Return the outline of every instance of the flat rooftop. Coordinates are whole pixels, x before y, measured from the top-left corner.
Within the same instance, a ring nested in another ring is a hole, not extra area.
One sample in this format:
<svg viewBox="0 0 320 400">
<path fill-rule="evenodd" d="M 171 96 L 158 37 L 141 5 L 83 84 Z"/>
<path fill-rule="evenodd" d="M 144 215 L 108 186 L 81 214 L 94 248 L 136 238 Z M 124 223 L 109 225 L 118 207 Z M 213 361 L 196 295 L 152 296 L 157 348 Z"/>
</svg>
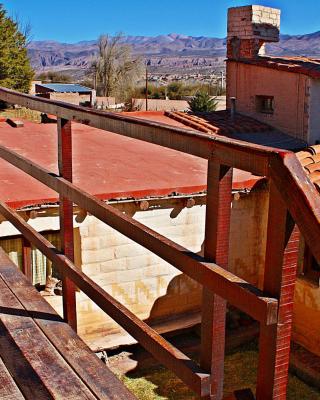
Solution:
<svg viewBox="0 0 320 400">
<path fill-rule="evenodd" d="M 113 133 L 86 126 L 81 124 L 73 123 L 73 183 L 87 192 L 103 200 L 152 197 L 161 197 L 175 194 L 188 195 L 206 191 L 207 167 L 207 161 L 203 159 L 152 144 L 129 138 Z M 55 124 L 41 124 L 24 121 L 24 128 L 13 128 L 5 122 L 0 122 L 0 144 L 15 151 L 54 173 L 58 173 L 57 164 L 57 128 Z M 18 208 L 26 206 L 35 206 L 48 203 L 56 203 L 58 199 L 58 194 L 22 172 L 5 161 L 0 159 L 0 200 L 7 202 L 11 207 Z M 235 170 L 233 189 L 250 189 L 260 178 L 246 172 Z M 186 127 L 184 125 L 167 117 L 161 112 L 135 113 L 130 115 L 141 118 L 165 123 L 172 126 Z"/>
</svg>

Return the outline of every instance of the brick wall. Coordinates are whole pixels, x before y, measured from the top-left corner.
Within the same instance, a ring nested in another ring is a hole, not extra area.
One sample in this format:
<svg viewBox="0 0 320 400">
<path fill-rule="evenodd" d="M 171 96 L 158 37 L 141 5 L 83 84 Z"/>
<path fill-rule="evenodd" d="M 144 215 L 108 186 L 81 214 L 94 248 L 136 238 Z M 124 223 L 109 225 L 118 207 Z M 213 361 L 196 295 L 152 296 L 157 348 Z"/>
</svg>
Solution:
<svg viewBox="0 0 320 400">
<path fill-rule="evenodd" d="M 236 97 L 237 111 L 244 114 L 266 123 L 290 135 L 304 140 L 308 140 L 309 123 L 308 114 L 308 106 L 310 99 L 308 88 L 309 84 L 309 79 L 306 75 L 292 73 L 233 61 L 227 61 L 227 100 L 231 97 Z M 257 108 L 256 101 L 256 96 L 274 96 L 274 110 L 273 114 L 268 114 L 260 112 Z"/>
<path fill-rule="evenodd" d="M 229 8 L 228 13 L 228 27 L 227 50 L 228 58 L 238 59 L 239 58 L 254 58 L 259 54 L 261 47 L 263 50 L 265 42 L 279 42 L 280 20 L 280 10 L 272 8 L 260 6 L 251 5 L 249 6 Z"/>
</svg>

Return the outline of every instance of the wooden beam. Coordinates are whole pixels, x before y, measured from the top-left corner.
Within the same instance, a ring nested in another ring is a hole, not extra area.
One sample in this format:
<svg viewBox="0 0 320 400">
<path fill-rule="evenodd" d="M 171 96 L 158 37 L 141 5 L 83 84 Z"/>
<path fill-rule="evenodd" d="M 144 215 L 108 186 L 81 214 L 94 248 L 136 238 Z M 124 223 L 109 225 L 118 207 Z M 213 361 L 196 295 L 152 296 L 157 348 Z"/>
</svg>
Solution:
<svg viewBox="0 0 320 400">
<path fill-rule="evenodd" d="M 0 156 L 9 162 L 67 198 L 99 219 L 137 243 L 143 246 L 212 291 L 257 320 L 269 325 L 277 322 L 277 300 L 267 297 L 259 290 L 247 282 L 213 263 L 208 262 L 202 257 L 195 254 L 119 211 L 111 206 L 81 190 L 62 178 L 51 173 L 40 166 L 26 159 L 13 151 L 0 146 Z"/>
<path fill-rule="evenodd" d="M 293 313 L 294 289 L 295 285 L 298 254 L 298 240 L 289 239 L 292 235 L 294 224 L 280 193 L 272 180 L 270 186 L 269 210 L 264 278 L 264 291 L 272 296 L 277 297 L 279 301 L 278 321 L 276 325 L 268 326 L 261 324 L 260 329 L 260 344 L 257 391 L 257 400 L 285 400 L 288 378 L 288 370 L 289 364 L 291 332 Z"/>
<path fill-rule="evenodd" d="M 215 135 L 214 136 L 182 128 L 168 126 L 168 125 L 133 117 L 125 116 L 118 113 L 104 112 L 53 100 L 33 96 L 16 92 L 10 89 L 0 88 L 0 99 L 12 104 L 16 104 L 45 113 L 55 115 L 60 118 L 74 121 L 114 133 L 155 144 L 207 159 L 211 158 L 212 154 L 218 157 L 223 164 L 251 172 L 257 175 L 264 176 L 268 174 L 268 160 L 270 154 L 276 153 L 275 149 L 265 147 L 237 140 Z"/>
<path fill-rule="evenodd" d="M 215 158 L 209 160 L 208 165 L 207 194 L 206 219 L 204 249 L 204 257 L 212 262 L 215 262 L 223 268 L 228 269 L 229 237 L 232 194 L 232 169 L 221 165 Z M 201 366 L 205 369 L 211 372 L 211 393 L 207 400 L 221 400 L 223 396 L 224 368 L 225 342 L 225 334 L 226 300 L 205 287 L 203 288 L 202 309 L 201 338 Z"/>
<path fill-rule="evenodd" d="M 58 250 L 46 239 L 29 225 L 14 211 L 4 204 L 0 202 L 0 212 L 37 248 L 47 257 L 51 260 L 56 267 L 69 278 L 92 300 L 104 311 L 131 335 L 148 351 L 159 361 L 170 369 L 194 391 L 203 397 L 209 394 L 209 375 L 187 356 L 173 346 L 163 338 L 155 331 L 119 302 L 111 296 L 103 289 L 79 269 L 63 254 L 59 254 Z"/>
<path fill-rule="evenodd" d="M 32 263 L 32 250 L 30 242 L 25 238 L 23 236 L 22 243 L 22 271 L 26 276 L 31 283 L 33 278 Z"/>
<path fill-rule="evenodd" d="M 60 176 L 72 183 L 72 137 L 71 122 L 60 118 L 57 119 L 58 140 L 58 166 Z M 73 227 L 73 202 L 60 193 L 60 201 L 59 216 L 60 224 L 61 250 L 69 260 L 74 261 L 74 250 Z M 75 331 L 77 331 L 76 298 L 76 289 L 74 283 L 64 274 L 62 274 L 63 307 L 64 318 Z"/>
<path fill-rule="evenodd" d="M 320 196 L 318 191 L 305 172 L 301 164 L 294 153 L 283 156 L 275 155 L 270 160 L 270 175 L 287 206 L 302 235 L 306 241 L 318 263 L 320 264 Z"/>
<path fill-rule="evenodd" d="M 51 343 L 65 362 L 70 366 L 95 396 L 95 399 L 104 400 L 132 400 L 137 399 L 125 387 L 115 375 L 111 372 L 79 337 L 70 326 L 63 321 L 53 308 L 18 270 L 16 266 L 2 249 L 0 249 L 0 283 L 3 281 L 18 300 L 24 309 L 24 314 L 30 316 L 44 334 L 48 340 L 47 346 Z M 1 384 L 3 383 L 0 379 L 0 399 L 11 400 L 19 399 L 19 396 L 11 398 L 1 397 Z M 34 400 L 38 400 L 38 397 L 33 397 Z"/>
</svg>

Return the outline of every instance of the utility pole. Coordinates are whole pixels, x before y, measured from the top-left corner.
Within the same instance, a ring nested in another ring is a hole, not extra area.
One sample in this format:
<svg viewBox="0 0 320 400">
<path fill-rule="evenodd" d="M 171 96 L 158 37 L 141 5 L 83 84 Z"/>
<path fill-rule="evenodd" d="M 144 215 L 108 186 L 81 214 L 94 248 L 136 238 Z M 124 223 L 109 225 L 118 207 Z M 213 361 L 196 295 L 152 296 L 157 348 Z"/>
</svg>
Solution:
<svg viewBox="0 0 320 400">
<path fill-rule="evenodd" d="M 146 107 L 146 111 L 148 111 L 148 70 L 147 61 L 146 64 L 146 69 L 145 86 L 145 99 Z"/>
<path fill-rule="evenodd" d="M 221 94 L 223 92 L 224 86 L 224 71 L 221 71 Z"/>
</svg>

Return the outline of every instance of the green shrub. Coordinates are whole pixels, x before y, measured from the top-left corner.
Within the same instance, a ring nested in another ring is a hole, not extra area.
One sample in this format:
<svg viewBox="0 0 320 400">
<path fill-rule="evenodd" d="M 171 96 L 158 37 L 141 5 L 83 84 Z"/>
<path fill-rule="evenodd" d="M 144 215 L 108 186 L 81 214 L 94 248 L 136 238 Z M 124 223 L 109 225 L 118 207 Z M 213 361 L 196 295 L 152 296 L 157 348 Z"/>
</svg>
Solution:
<svg viewBox="0 0 320 400">
<path fill-rule="evenodd" d="M 211 112 L 216 110 L 218 102 L 213 98 L 206 92 L 198 92 L 188 103 L 190 108 L 192 112 Z"/>
</svg>

